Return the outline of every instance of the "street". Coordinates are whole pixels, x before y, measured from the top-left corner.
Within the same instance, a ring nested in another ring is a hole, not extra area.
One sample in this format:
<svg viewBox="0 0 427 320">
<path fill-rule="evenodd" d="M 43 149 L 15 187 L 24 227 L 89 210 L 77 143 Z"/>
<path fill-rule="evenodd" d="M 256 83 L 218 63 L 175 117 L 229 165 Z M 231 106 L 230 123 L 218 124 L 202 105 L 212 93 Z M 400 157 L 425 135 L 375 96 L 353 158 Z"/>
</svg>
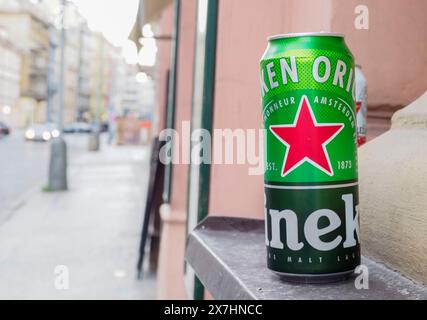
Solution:
<svg viewBox="0 0 427 320">
<path fill-rule="evenodd" d="M 26 194 L 35 188 L 41 189 L 46 185 L 49 160 L 49 143 L 39 142 L 31 142 L 25 141 L 23 131 L 13 131 L 11 135 L 0 138 L 0 224 L 12 214 L 15 209 L 21 206 L 25 198 Z M 88 135 L 65 135 L 68 148 L 68 159 L 71 163 L 76 155 L 87 149 L 88 139 Z"/>
</svg>

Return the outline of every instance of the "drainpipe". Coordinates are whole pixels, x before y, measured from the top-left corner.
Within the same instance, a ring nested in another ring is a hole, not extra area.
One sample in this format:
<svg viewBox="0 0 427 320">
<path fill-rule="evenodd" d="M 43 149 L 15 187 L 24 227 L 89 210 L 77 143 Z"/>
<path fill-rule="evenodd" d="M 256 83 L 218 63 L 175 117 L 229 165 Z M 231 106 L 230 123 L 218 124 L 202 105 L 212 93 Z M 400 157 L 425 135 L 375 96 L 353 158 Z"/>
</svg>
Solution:
<svg viewBox="0 0 427 320">
<path fill-rule="evenodd" d="M 192 115 L 191 128 L 192 136 L 196 129 L 202 129 L 212 134 L 213 122 L 215 78 L 218 13 L 219 0 L 198 0 L 197 27 L 197 38 L 201 37 L 204 41 L 197 41 L 196 46 L 194 65 L 193 90 Z M 191 160 L 189 174 L 187 195 L 188 199 L 187 220 L 187 235 L 193 230 L 198 223 L 207 217 L 209 205 L 210 185 L 210 175 L 211 167 L 210 163 L 195 163 Z M 188 264 L 185 264 L 185 283 L 191 299 L 200 300 L 204 299 L 204 288 L 202 284 Z M 198 141 L 202 141 L 204 137 L 200 136 Z M 199 142 L 192 142 L 191 147 L 195 144 Z"/>
</svg>

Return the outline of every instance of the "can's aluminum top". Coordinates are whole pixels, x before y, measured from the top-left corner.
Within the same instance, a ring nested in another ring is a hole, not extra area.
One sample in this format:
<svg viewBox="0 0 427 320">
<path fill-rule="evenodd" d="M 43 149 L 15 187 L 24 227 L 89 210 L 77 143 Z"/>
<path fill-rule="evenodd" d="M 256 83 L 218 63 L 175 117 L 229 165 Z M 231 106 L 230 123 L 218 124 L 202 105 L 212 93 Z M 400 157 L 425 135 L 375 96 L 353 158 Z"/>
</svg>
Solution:
<svg viewBox="0 0 427 320">
<path fill-rule="evenodd" d="M 324 36 L 335 37 L 339 37 L 343 38 L 344 36 L 343 34 L 330 32 L 321 31 L 319 32 L 313 32 L 295 33 L 291 33 L 275 35 L 268 37 L 268 41 L 279 39 L 288 38 L 300 37 L 309 36 L 320 36 L 320 37 Z"/>
</svg>

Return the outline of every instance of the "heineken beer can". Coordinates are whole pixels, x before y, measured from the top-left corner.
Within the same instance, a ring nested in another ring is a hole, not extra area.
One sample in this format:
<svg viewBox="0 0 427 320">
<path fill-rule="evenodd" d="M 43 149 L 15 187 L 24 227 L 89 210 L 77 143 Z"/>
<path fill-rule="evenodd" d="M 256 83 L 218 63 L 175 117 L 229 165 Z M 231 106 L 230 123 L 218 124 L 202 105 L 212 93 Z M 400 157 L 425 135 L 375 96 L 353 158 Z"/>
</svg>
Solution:
<svg viewBox="0 0 427 320">
<path fill-rule="evenodd" d="M 362 71 L 361 66 L 356 64 L 355 71 L 355 98 L 357 118 L 357 138 L 358 146 L 363 145 L 366 141 L 366 134 L 367 112 L 367 84 L 366 79 Z"/>
<path fill-rule="evenodd" d="M 357 155 L 357 127 L 354 95 L 355 79 L 354 59 L 341 34 L 323 33 L 290 34 L 270 37 L 267 48 L 260 62 L 262 102 L 262 116 L 265 132 L 265 170 L 264 177 L 267 260 L 268 268 L 277 273 L 287 280 L 307 283 L 336 281 L 346 279 L 360 263 Z"/>
</svg>

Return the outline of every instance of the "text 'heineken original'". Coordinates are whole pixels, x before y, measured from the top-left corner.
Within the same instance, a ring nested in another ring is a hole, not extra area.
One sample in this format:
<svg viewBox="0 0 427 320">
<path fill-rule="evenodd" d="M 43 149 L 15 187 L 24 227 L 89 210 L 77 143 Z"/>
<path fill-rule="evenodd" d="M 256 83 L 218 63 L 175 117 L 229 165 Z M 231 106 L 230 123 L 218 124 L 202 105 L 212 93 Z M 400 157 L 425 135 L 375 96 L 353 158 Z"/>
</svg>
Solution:
<svg viewBox="0 0 427 320">
<path fill-rule="evenodd" d="M 264 178 L 266 239 L 268 268 L 277 273 L 287 280 L 307 283 L 336 281 L 346 279 L 360 263 L 359 222 L 357 156 L 357 119 L 354 99 L 355 85 L 355 70 L 354 59 L 341 34 L 322 33 L 290 34 L 270 37 L 268 46 L 260 62 L 262 105 L 262 117 L 265 130 L 265 171 Z"/>
</svg>

